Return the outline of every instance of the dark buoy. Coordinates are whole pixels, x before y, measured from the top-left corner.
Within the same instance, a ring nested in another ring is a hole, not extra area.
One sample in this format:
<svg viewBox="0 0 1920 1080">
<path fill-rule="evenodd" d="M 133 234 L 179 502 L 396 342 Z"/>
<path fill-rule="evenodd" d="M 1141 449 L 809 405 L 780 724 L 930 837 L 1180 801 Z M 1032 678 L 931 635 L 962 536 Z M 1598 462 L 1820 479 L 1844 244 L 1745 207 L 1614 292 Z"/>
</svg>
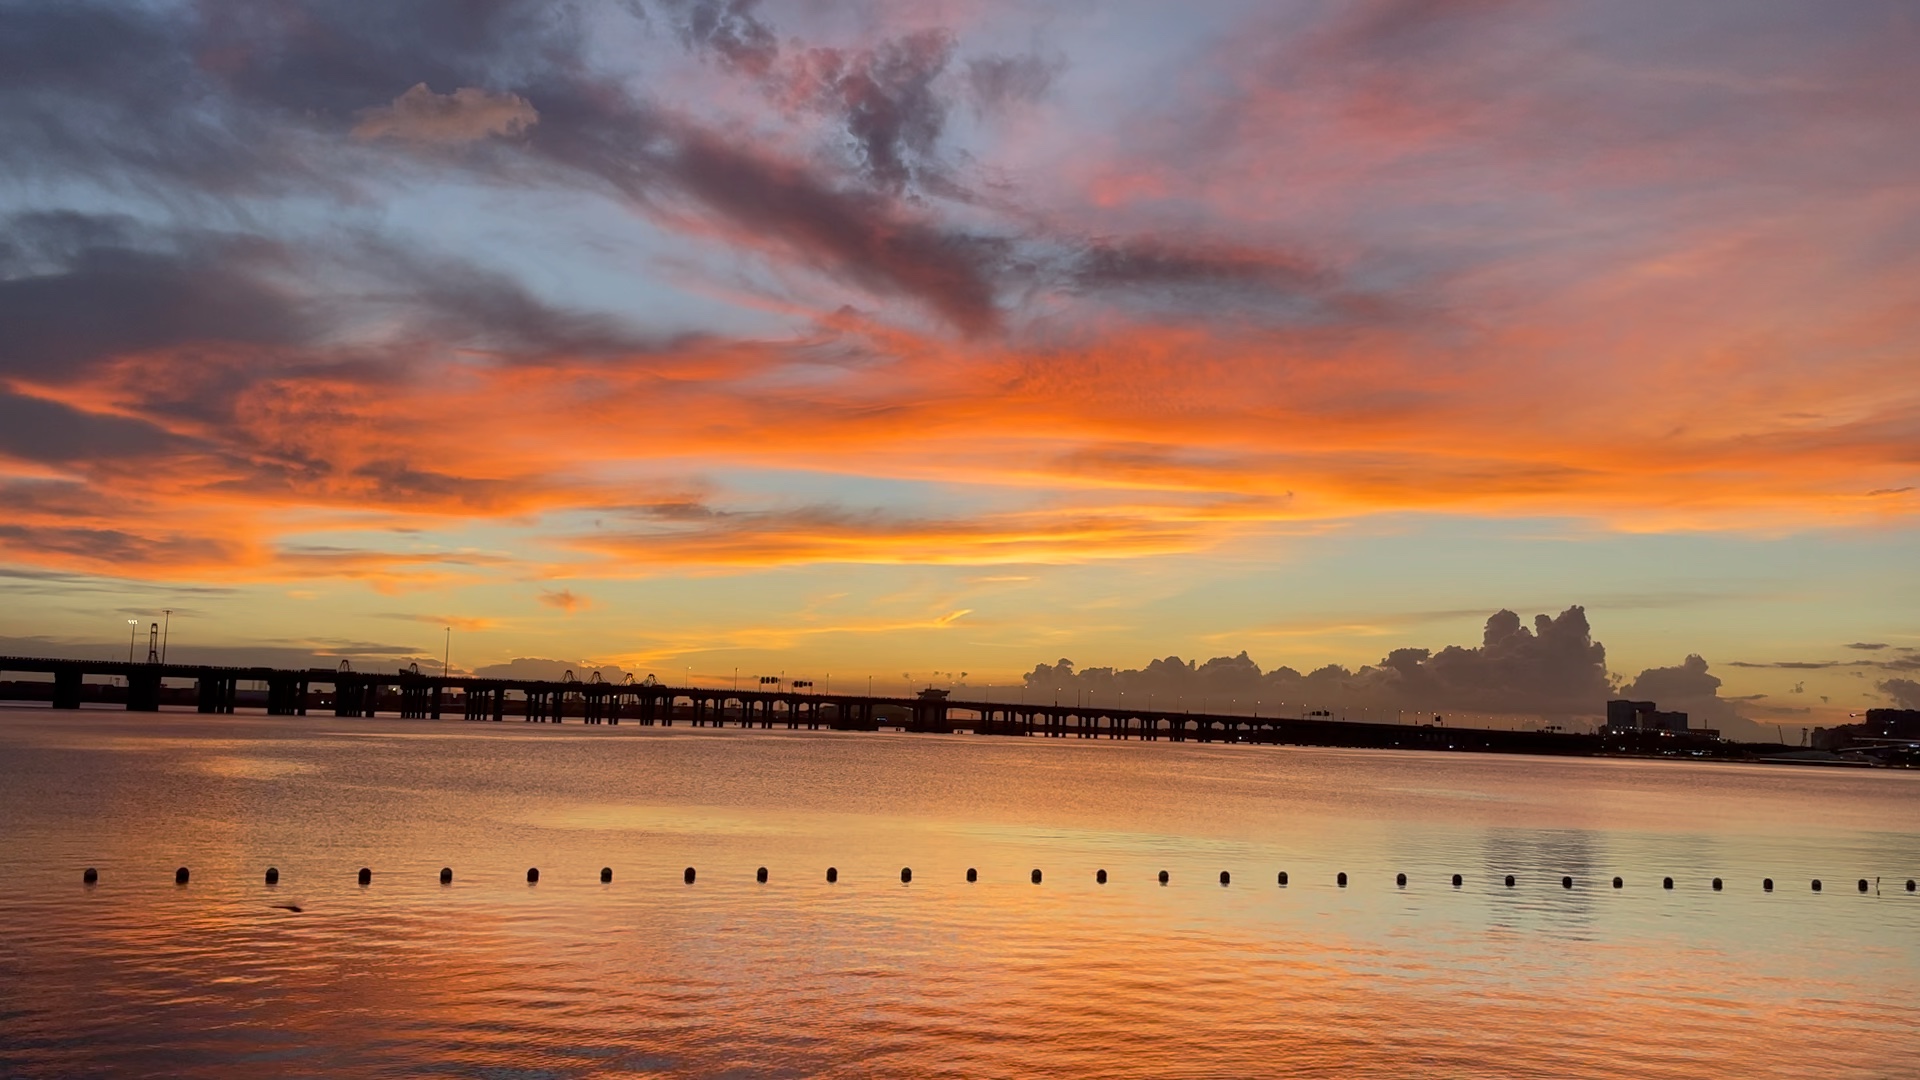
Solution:
<svg viewBox="0 0 1920 1080">
<path fill-rule="evenodd" d="M 904 883 L 910 883 L 912 879 L 912 872 L 910 868 L 903 867 L 900 873 L 900 880 Z"/>
<path fill-rule="evenodd" d="M 181 866 L 176 870 L 175 881 L 177 885 L 186 885 L 189 881 L 190 875 L 188 867 Z"/>
<path fill-rule="evenodd" d="M 363 886 L 370 884 L 372 873 L 370 868 L 363 867 L 358 872 L 358 883 Z"/>
<path fill-rule="evenodd" d="M 1763 880 L 1763 890 L 1767 892 L 1773 891 L 1774 887 L 1773 879 L 1767 878 Z"/>
<path fill-rule="evenodd" d="M 1344 872 L 1338 872 L 1336 879 L 1337 885 L 1343 888 L 1347 886 L 1348 882 L 1348 875 Z"/>
<path fill-rule="evenodd" d="M 1280 871 L 1278 874 L 1278 884 L 1283 887 L 1288 885 L 1289 881 L 1289 874 L 1285 871 Z"/>
<path fill-rule="evenodd" d="M 696 876 L 695 868 L 690 866 L 684 869 L 683 878 L 684 882 L 689 885 L 694 883 Z"/>
<path fill-rule="evenodd" d="M 1103 869 L 1099 869 L 1096 873 L 1096 882 L 1102 885 L 1106 884 L 1108 879 L 1107 871 Z"/>
<path fill-rule="evenodd" d="M 443 867 L 439 873 L 439 880 L 442 885 L 450 884 L 453 878 L 453 872 L 450 867 Z"/>
<path fill-rule="evenodd" d="M 1229 871 L 1224 870 L 1220 872 L 1219 881 L 1222 886 L 1228 886 L 1231 880 Z"/>
<path fill-rule="evenodd" d="M 600 881 L 603 883 L 610 883 L 614 874 L 610 867 L 603 867 L 600 873 Z"/>
<path fill-rule="evenodd" d="M 1913 879 L 1909 879 L 1906 883 L 1906 891 L 1911 893 L 1916 891 L 1916 881 Z"/>
<path fill-rule="evenodd" d="M 1723 888 L 1723 880 L 1717 877 L 1712 880 L 1712 889 L 1715 891 L 1721 891 Z"/>
<path fill-rule="evenodd" d="M 526 875 L 526 879 L 529 884 L 534 884 L 538 882 L 540 875 L 537 868 L 529 868 Z"/>
<path fill-rule="evenodd" d="M 1397 887 L 1404 888 L 1407 881 L 1406 875 L 1403 873 L 1398 873 L 1396 876 L 1396 883 Z"/>
<path fill-rule="evenodd" d="M 1169 880 L 1169 873 L 1163 870 L 1158 873 L 1158 882 L 1163 886 L 1168 884 Z"/>
<path fill-rule="evenodd" d="M 1516 883 L 1515 875 L 1509 874 L 1504 877 L 1504 883 L 1506 887 L 1510 888 L 1514 887 Z"/>
<path fill-rule="evenodd" d="M 1664 877 L 1662 883 L 1663 889 L 1670 890 L 1674 888 L 1673 878 L 1669 877 Z"/>
<path fill-rule="evenodd" d="M 828 883 L 836 883 L 838 878 L 837 868 L 833 867 L 829 867 L 826 872 L 826 879 Z"/>
<path fill-rule="evenodd" d="M 966 873 L 966 879 L 969 883 L 973 883 L 977 881 L 977 869 L 970 867 Z"/>
<path fill-rule="evenodd" d="M 1031 871 L 1031 882 L 1036 885 L 1041 884 L 1042 880 L 1042 873 L 1040 869 L 1036 868 Z"/>
<path fill-rule="evenodd" d="M 98 873 L 95 868 L 89 867 L 83 871 L 83 883 L 90 885 L 97 883 L 98 877 Z"/>
<path fill-rule="evenodd" d="M 1456 888 L 1462 887 L 1463 881 L 1463 876 L 1457 873 L 1452 875 L 1451 882 L 1452 886 Z"/>
<path fill-rule="evenodd" d="M 1573 878 L 1570 876 L 1563 876 L 1561 883 L 1564 889 L 1571 889 L 1573 886 Z"/>
<path fill-rule="evenodd" d="M 1622 878 L 1616 875 L 1612 880 L 1612 887 L 1615 889 L 1621 889 L 1624 883 Z"/>
<path fill-rule="evenodd" d="M 265 884 L 269 886 L 277 885 L 280 875 L 279 871 L 273 867 L 269 867 L 265 872 Z"/>
<path fill-rule="evenodd" d="M 766 883 L 768 879 L 768 869 L 763 866 L 757 869 L 756 874 L 756 879 L 758 883 Z"/>
<path fill-rule="evenodd" d="M 1859 879 L 1857 883 L 1858 892 L 1865 893 L 1869 890 L 1869 885 L 1866 879 Z"/>
<path fill-rule="evenodd" d="M 1811 886 L 1812 891 L 1817 892 L 1822 891 L 1822 883 L 1820 879 L 1812 879 Z"/>
</svg>

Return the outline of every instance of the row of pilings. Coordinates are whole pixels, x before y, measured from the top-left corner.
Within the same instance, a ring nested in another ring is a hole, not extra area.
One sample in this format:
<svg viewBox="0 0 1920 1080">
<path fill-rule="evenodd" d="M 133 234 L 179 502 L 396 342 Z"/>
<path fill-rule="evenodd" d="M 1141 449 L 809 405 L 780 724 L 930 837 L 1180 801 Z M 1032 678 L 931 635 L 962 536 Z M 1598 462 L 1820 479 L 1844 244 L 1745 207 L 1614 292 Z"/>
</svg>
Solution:
<svg viewBox="0 0 1920 1080">
<path fill-rule="evenodd" d="M 1862 877 L 1855 881 L 1855 891 L 1861 894 L 1880 891 L 1879 877 L 1872 880 Z M 269 887 L 279 886 L 282 878 L 279 868 L 270 866 L 264 872 L 264 884 Z M 191 882 L 191 868 L 181 865 L 174 873 L 174 884 L 185 886 Z M 98 885 L 101 879 L 97 868 L 89 867 L 82 872 L 82 883 L 88 886 Z M 371 867 L 361 867 L 356 874 L 358 885 L 367 886 L 374 880 Z M 1468 884 L 1464 874 L 1454 873 L 1445 883 L 1456 891 Z M 1562 875 L 1557 882 L 1562 890 L 1573 890 L 1577 884 L 1574 875 Z M 757 884 L 767 884 L 771 878 L 767 866 L 759 866 L 754 874 Z M 1516 874 L 1507 874 L 1498 881 L 1507 889 L 1519 887 L 1521 883 Z M 439 870 L 438 881 L 443 885 L 451 884 L 455 874 L 450 866 Z M 830 865 L 825 872 L 825 881 L 831 885 L 840 882 L 840 870 Z M 1108 871 L 1103 868 L 1093 872 L 1095 884 L 1106 886 L 1111 878 Z M 1410 886 L 1409 876 L 1404 872 L 1394 875 L 1395 889 L 1404 890 Z M 683 883 L 691 885 L 697 881 L 697 869 L 689 865 L 682 874 Z M 901 884 L 909 884 L 915 879 L 912 867 L 903 867 L 898 874 Z M 1335 874 L 1334 883 L 1341 890 L 1349 887 L 1350 877 L 1345 871 Z M 535 866 L 526 870 L 526 882 L 537 885 L 542 875 Z M 1288 888 L 1291 883 L 1288 871 L 1278 871 L 1276 878 L 1277 887 Z M 1029 876 L 1030 884 L 1041 885 L 1045 876 L 1040 868 L 1033 868 Z M 1612 890 L 1624 890 L 1627 885 L 1625 877 L 1617 875 L 1609 880 Z M 602 867 L 598 880 L 604 884 L 612 882 L 614 874 L 611 867 Z M 1677 883 L 1672 876 L 1659 879 L 1662 891 L 1674 891 Z M 1223 869 L 1218 875 L 1218 884 L 1224 887 L 1232 884 L 1232 872 Z M 1763 893 L 1775 892 L 1775 879 L 1765 878 L 1758 885 Z M 970 866 L 965 872 L 965 881 L 971 884 L 979 880 L 979 869 Z M 1721 892 L 1726 888 L 1723 878 L 1715 877 L 1710 880 L 1710 891 Z M 1811 878 L 1808 889 L 1816 894 L 1824 891 L 1823 879 Z M 1170 884 L 1171 876 L 1165 869 L 1157 873 L 1157 884 L 1164 886 Z M 1920 886 L 1913 878 L 1904 882 L 1904 892 L 1913 895 Z"/>
</svg>

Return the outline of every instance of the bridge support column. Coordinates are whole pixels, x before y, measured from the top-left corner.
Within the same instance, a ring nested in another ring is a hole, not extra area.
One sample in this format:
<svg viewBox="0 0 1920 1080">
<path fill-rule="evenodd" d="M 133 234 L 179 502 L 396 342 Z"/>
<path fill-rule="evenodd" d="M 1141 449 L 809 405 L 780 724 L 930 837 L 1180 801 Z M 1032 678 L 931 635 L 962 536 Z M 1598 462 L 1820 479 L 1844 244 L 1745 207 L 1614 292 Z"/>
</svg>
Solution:
<svg viewBox="0 0 1920 1080">
<path fill-rule="evenodd" d="M 158 712 L 161 681 L 158 671 L 137 671 L 129 675 L 126 707 L 129 711 Z"/>
<path fill-rule="evenodd" d="M 231 714 L 234 710 L 234 702 L 237 691 L 237 679 L 226 675 L 206 674 L 197 679 L 197 710 L 203 714 Z"/>
<path fill-rule="evenodd" d="M 304 714 L 306 683 L 302 680 L 290 677 L 275 677 L 268 680 L 268 700 L 267 711 L 269 715 L 282 716 Z"/>
<path fill-rule="evenodd" d="M 76 710 L 80 708 L 82 691 L 82 672 L 78 669 L 63 670 L 55 671 L 52 698 L 52 707 L 58 709 L 71 709 Z"/>
<path fill-rule="evenodd" d="M 359 706 L 360 686 L 356 681 L 335 679 L 334 688 L 334 715 L 341 718 L 359 716 Z"/>
</svg>

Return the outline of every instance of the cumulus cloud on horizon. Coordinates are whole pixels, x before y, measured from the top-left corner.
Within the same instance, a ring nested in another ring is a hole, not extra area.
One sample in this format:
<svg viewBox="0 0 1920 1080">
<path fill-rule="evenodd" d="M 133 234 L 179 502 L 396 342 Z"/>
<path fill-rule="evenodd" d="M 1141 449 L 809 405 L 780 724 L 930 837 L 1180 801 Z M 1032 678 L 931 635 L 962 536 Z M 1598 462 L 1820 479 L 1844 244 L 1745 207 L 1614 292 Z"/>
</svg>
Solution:
<svg viewBox="0 0 1920 1080">
<path fill-rule="evenodd" d="M 1039 700 L 1091 691 L 1102 704 L 1147 708 L 1149 694 L 1158 708 L 1177 700 L 1182 708 L 1228 714 L 1251 714 L 1257 707 L 1287 715 L 1324 707 L 1354 719 L 1367 709 L 1375 720 L 1399 712 L 1432 713 L 1464 712 L 1563 719 L 1604 715 L 1606 702 L 1614 697 L 1653 698 L 1664 708 L 1688 711 L 1694 727 L 1719 727 L 1738 737 L 1758 736 L 1733 701 L 1719 697 L 1720 679 L 1708 673 L 1707 661 L 1694 654 L 1677 666 L 1648 669 L 1618 688 L 1608 676 L 1604 644 L 1593 639 L 1584 608 L 1575 604 L 1557 616 L 1537 615 L 1530 630 L 1515 613 L 1503 609 L 1488 617 L 1479 646 L 1449 645 L 1437 651 L 1415 647 L 1394 649 L 1378 663 L 1354 669 L 1330 664 L 1306 673 L 1284 666 L 1265 672 L 1245 652 L 1198 662 L 1174 656 L 1153 660 L 1144 669 L 1078 668 L 1068 659 L 1038 665 L 1024 676 L 1025 690 Z"/>
<path fill-rule="evenodd" d="M 1449 645 L 1437 651 L 1415 647 L 1395 649 L 1376 664 L 1353 669 L 1331 664 L 1304 674 L 1288 666 L 1263 672 L 1246 652 L 1200 663 L 1173 656 L 1155 660 L 1142 669 L 1089 668 L 1077 671 L 1070 660 L 1038 665 L 1024 677 L 1030 692 L 1048 693 L 1058 687 L 1138 697 L 1143 708 L 1150 692 L 1159 699 L 1177 696 L 1187 707 L 1222 712 L 1253 712 L 1256 697 L 1265 707 L 1315 708 L 1344 705 L 1356 708 L 1574 716 L 1602 713 L 1610 691 L 1603 644 L 1593 640 L 1584 609 L 1576 604 L 1557 616 L 1537 615 L 1530 629 L 1515 613 L 1503 609 L 1488 617 L 1479 646 Z"/>
</svg>

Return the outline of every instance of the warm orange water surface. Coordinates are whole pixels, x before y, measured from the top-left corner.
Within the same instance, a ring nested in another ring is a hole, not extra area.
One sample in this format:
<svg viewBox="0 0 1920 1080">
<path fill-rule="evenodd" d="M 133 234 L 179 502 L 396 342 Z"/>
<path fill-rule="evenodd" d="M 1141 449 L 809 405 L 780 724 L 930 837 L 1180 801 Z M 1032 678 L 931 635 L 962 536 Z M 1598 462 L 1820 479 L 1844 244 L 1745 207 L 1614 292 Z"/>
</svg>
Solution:
<svg viewBox="0 0 1920 1080">
<path fill-rule="evenodd" d="M 0 1075 L 380 1076 L 1851 1077 L 1920 1076 L 1920 897 L 1903 889 L 1920 871 L 1920 775 L 1775 767 L 945 736 L 171 715 L 0 710 Z"/>
</svg>

